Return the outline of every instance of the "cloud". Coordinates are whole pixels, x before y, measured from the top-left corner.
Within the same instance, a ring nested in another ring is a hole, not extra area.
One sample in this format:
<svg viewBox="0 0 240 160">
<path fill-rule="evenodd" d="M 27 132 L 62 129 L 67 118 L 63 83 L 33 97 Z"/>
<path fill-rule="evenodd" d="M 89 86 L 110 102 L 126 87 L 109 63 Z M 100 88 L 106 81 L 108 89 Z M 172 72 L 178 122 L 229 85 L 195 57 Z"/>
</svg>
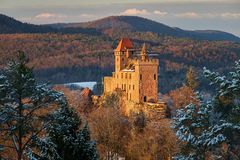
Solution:
<svg viewBox="0 0 240 160">
<path fill-rule="evenodd" d="M 163 12 L 158 10 L 155 10 L 153 13 L 160 16 L 163 16 L 169 13 L 166 12 Z"/>
<path fill-rule="evenodd" d="M 203 17 L 199 14 L 195 12 L 186 12 L 184 13 L 179 13 L 175 14 L 176 17 L 183 18 L 199 18 Z"/>
<path fill-rule="evenodd" d="M 214 18 L 230 19 L 240 19 L 240 13 L 233 13 L 229 12 L 221 13 L 202 13 L 190 12 L 187 12 L 183 13 L 178 13 L 173 15 L 180 18 L 209 18 L 207 19 Z"/>
<path fill-rule="evenodd" d="M 36 14 L 35 18 L 40 19 L 58 19 L 67 18 L 67 16 L 66 15 L 51 13 L 41 13 L 37 15 Z"/>
<path fill-rule="evenodd" d="M 233 13 L 225 12 L 227 13 L 223 13 L 220 15 L 222 18 L 233 19 L 240 19 L 240 13 Z"/>
<path fill-rule="evenodd" d="M 149 15 L 150 13 L 145 9 L 140 10 L 135 8 L 131 8 L 133 9 L 128 9 L 123 12 L 119 13 L 122 15 Z"/>
</svg>

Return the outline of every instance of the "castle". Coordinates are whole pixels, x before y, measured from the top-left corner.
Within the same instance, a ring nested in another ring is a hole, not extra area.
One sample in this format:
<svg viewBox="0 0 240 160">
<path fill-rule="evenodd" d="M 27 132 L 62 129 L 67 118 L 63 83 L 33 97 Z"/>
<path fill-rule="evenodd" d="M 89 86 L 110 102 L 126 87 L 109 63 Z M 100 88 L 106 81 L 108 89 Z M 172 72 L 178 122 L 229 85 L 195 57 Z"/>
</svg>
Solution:
<svg viewBox="0 0 240 160">
<path fill-rule="evenodd" d="M 122 38 L 117 47 L 114 51 L 115 61 L 115 72 L 113 72 L 111 77 L 104 77 L 104 93 L 112 92 L 117 89 L 120 89 L 125 92 L 127 100 L 132 101 L 136 103 L 149 102 L 156 103 L 158 100 L 158 69 L 159 63 L 158 59 L 150 58 L 147 52 L 146 46 L 147 45 L 143 44 L 140 55 L 136 52 L 139 50 L 134 49 L 132 42 L 127 38 Z"/>
</svg>

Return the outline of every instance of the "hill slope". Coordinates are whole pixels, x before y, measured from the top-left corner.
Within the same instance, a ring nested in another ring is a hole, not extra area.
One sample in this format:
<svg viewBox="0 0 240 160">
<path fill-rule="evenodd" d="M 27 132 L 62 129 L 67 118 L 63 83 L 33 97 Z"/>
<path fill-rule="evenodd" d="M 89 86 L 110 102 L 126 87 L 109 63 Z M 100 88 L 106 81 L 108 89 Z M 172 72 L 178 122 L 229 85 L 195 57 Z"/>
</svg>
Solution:
<svg viewBox="0 0 240 160">
<path fill-rule="evenodd" d="M 205 30 L 189 31 L 177 28 L 173 28 L 161 23 L 150 20 L 145 18 L 133 16 L 114 16 L 108 17 L 94 21 L 89 22 L 77 23 L 61 23 L 45 25 L 36 25 L 25 23 L 23 23 L 5 15 L 0 14 L 0 34 L 13 33 L 72 33 L 70 34 L 78 33 L 82 33 L 92 35 L 100 35 L 101 33 L 112 36 L 113 34 L 121 36 L 122 33 L 131 32 L 150 32 L 157 33 L 161 35 L 164 35 L 178 37 L 183 37 L 196 39 L 213 40 L 222 40 L 235 41 L 240 42 L 240 38 L 232 34 L 226 32 L 211 30 Z"/>
<path fill-rule="evenodd" d="M 23 23 L 14 19 L 14 18 L 9 17 L 2 14 L 0 14 L 0 32 L 1 34 L 8 33 L 42 33 L 53 32 L 56 30 L 52 28 L 52 27 L 40 25 L 35 25 L 31 24 Z"/>
<path fill-rule="evenodd" d="M 94 21 L 81 23 L 68 23 L 54 24 L 48 25 L 54 28 L 79 28 L 77 27 L 84 28 L 93 28 L 102 32 L 103 33 L 107 34 L 115 32 L 128 31 L 146 32 L 148 31 L 156 33 L 163 35 L 165 35 L 177 37 L 182 37 L 198 39 L 213 40 L 223 40 L 236 41 L 240 42 L 240 38 L 232 34 L 225 32 L 213 30 L 205 30 L 189 31 L 177 28 L 173 28 L 161 23 L 150 20 L 145 18 L 133 16 L 110 16 L 112 17 L 108 17 Z"/>
<path fill-rule="evenodd" d="M 25 23 L 23 23 L 5 15 L 1 14 L 0 15 L 0 34 L 4 34 L 23 33 L 74 33 L 83 33 L 92 35 L 96 35 L 101 34 L 94 29 L 82 28 L 79 27 L 77 28 L 66 27 L 62 28 L 54 28 L 50 26 L 46 25 L 36 25 Z"/>
</svg>

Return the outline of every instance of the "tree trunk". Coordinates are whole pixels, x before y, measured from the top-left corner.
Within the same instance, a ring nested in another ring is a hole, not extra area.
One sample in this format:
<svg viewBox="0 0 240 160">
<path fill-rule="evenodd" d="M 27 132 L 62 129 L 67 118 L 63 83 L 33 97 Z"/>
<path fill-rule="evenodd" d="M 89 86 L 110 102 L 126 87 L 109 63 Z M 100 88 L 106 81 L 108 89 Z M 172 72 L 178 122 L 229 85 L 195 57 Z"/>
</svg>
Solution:
<svg viewBox="0 0 240 160">
<path fill-rule="evenodd" d="M 23 108 L 22 99 L 22 95 L 20 91 L 19 98 L 19 111 L 18 115 L 19 114 L 18 116 L 20 117 L 19 123 L 21 124 L 19 124 L 18 133 L 19 138 L 18 145 L 18 160 L 22 160 L 23 148 L 22 149 L 23 145 L 22 147 L 23 143 L 22 141 L 23 139 L 23 121 L 22 117 L 23 119 L 22 106 Z"/>
<path fill-rule="evenodd" d="M 18 160 L 22 160 L 22 155 L 23 151 L 21 150 L 19 150 L 18 153 Z"/>
</svg>

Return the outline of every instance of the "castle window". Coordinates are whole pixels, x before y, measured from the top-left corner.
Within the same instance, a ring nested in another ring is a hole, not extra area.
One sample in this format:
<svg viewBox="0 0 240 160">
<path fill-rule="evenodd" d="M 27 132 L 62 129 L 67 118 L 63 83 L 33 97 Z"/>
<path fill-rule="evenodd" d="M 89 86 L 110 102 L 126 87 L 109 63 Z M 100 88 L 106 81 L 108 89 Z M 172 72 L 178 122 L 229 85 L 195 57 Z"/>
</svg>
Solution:
<svg viewBox="0 0 240 160">
<path fill-rule="evenodd" d="M 129 75 L 129 79 L 131 79 L 131 72 Z"/>
<path fill-rule="evenodd" d="M 122 61 L 124 61 L 124 58 L 122 58 Z"/>
<path fill-rule="evenodd" d="M 144 96 L 144 102 L 147 102 L 147 98 L 148 97 Z"/>
<path fill-rule="evenodd" d="M 131 100 L 131 92 L 129 95 L 129 100 Z"/>
<path fill-rule="evenodd" d="M 129 91 L 131 89 L 131 85 L 129 85 Z"/>
<path fill-rule="evenodd" d="M 121 77 L 123 80 L 123 73 L 121 73 Z"/>
<path fill-rule="evenodd" d="M 127 79 L 127 73 L 125 73 L 125 79 Z"/>
<path fill-rule="evenodd" d="M 122 85 L 122 91 L 124 88 L 122 83 Z"/>
<path fill-rule="evenodd" d="M 134 89 L 134 84 L 133 86 L 133 91 Z"/>
<path fill-rule="evenodd" d="M 124 84 L 124 89 L 126 92 L 126 84 Z"/>
<path fill-rule="evenodd" d="M 154 80 L 156 80 L 156 74 L 154 74 Z"/>
<path fill-rule="evenodd" d="M 140 80 L 142 80 L 142 74 L 140 74 Z"/>
</svg>

